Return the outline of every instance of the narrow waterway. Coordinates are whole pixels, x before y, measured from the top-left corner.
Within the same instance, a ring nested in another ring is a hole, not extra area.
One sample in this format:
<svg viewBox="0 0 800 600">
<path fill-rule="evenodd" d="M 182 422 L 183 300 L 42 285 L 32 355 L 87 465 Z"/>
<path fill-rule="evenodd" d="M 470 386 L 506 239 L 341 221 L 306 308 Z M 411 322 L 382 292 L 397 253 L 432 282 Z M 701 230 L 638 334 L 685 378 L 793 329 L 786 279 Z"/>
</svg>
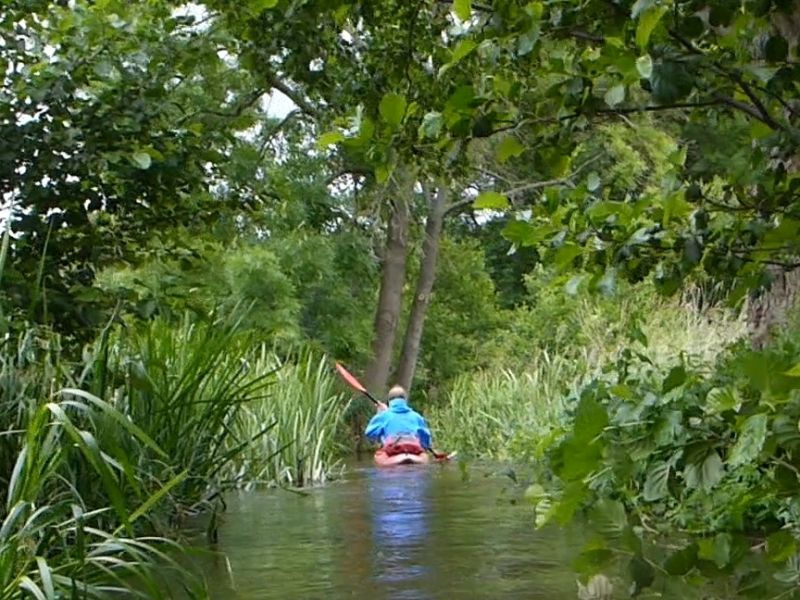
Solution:
<svg viewBox="0 0 800 600">
<path fill-rule="evenodd" d="M 522 488 L 488 467 L 461 469 L 457 465 L 379 469 L 369 464 L 354 465 L 343 480 L 301 495 L 279 490 L 231 495 L 219 529 L 219 540 L 214 557 L 201 560 L 214 599 L 404 599 L 516 598 L 539 599 L 577 598 L 575 579 L 569 567 L 571 545 L 560 531 L 535 532 L 530 508 L 521 501 Z"/>
</svg>

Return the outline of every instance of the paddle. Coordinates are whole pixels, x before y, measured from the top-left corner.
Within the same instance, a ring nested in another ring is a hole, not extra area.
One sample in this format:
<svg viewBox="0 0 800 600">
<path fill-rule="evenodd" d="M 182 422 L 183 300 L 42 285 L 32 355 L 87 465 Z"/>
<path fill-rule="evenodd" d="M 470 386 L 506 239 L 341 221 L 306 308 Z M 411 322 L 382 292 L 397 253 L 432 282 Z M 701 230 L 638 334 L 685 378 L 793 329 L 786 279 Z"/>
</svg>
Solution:
<svg viewBox="0 0 800 600">
<path fill-rule="evenodd" d="M 369 392 L 344 366 L 337 362 L 336 361 L 335 367 L 338 372 L 347 383 L 354 389 L 368 397 L 376 406 L 380 406 L 382 404 L 376 399 Z M 456 452 L 450 453 L 451 454 L 440 453 L 430 449 L 431 454 L 438 460 L 448 460 L 456 456 Z"/>
</svg>

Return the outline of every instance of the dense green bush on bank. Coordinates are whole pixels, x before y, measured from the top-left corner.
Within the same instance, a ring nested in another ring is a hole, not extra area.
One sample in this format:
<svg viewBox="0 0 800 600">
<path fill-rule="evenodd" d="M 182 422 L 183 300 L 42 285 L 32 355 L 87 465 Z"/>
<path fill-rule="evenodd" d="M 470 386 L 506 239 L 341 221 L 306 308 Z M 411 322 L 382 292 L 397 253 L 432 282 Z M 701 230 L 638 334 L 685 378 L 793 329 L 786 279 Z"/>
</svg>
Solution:
<svg viewBox="0 0 800 600">
<path fill-rule="evenodd" d="M 646 286 L 632 289 L 632 294 L 610 298 L 585 296 L 572 298 L 552 286 L 542 287 L 536 296 L 539 302 L 534 308 L 515 308 L 507 329 L 486 344 L 489 364 L 482 370 L 462 375 L 450 387 L 446 402 L 429 411 L 440 444 L 474 455 L 504 459 L 533 457 L 539 452 L 542 442 L 566 425 L 575 406 L 574 395 L 583 383 L 598 375 L 623 352 L 633 350 L 660 369 L 668 370 L 685 355 L 702 364 L 711 364 L 725 347 L 744 336 L 745 325 L 741 315 L 718 308 L 698 311 L 689 302 L 662 301 Z"/>
</svg>

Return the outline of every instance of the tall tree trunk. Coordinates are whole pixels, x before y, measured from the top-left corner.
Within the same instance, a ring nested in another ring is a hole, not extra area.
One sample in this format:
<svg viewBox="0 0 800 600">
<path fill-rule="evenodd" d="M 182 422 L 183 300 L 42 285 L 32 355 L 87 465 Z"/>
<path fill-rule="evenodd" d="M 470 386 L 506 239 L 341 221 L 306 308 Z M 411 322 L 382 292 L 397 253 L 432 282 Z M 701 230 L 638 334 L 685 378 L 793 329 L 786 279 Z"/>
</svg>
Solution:
<svg viewBox="0 0 800 600">
<path fill-rule="evenodd" d="M 387 238 L 383 256 L 380 289 L 374 325 L 374 336 L 372 346 L 372 361 L 366 372 L 367 385 L 376 394 L 382 395 L 386 389 L 392 361 L 397 328 L 402 306 L 402 293 L 405 282 L 409 217 L 409 197 L 413 192 L 414 180 L 410 179 L 399 182 L 401 187 L 396 195 L 387 230 Z"/>
<path fill-rule="evenodd" d="M 772 277 L 772 282 L 768 289 L 761 291 L 749 299 L 747 309 L 747 319 L 752 346 L 757 349 L 762 348 L 770 342 L 776 329 L 786 325 L 791 317 L 793 310 L 797 304 L 797 298 L 800 293 L 800 269 L 787 270 L 778 266 L 771 266 L 766 268 Z"/>
<path fill-rule="evenodd" d="M 409 390 L 412 383 L 418 358 L 426 315 L 435 281 L 442 228 L 447 206 L 447 187 L 440 183 L 437 192 L 429 194 L 429 207 L 422 250 L 421 266 L 403 344 L 402 352 L 396 375 L 398 383 Z"/>
</svg>

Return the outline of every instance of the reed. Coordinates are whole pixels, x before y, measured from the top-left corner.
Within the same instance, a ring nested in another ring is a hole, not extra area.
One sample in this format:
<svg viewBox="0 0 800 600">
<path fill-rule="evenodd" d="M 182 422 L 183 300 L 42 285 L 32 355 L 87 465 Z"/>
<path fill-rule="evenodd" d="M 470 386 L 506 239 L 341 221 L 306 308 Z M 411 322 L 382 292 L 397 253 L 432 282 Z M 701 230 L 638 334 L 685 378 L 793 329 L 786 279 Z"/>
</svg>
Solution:
<svg viewBox="0 0 800 600">
<path fill-rule="evenodd" d="M 124 467 L 133 457 L 120 455 L 119 448 L 104 448 L 98 442 L 96 422 L 111 419 L 118 423 L 118 436 L 134 447 L 164 454 L 146 435 L 109 404 L 92 396 L 64 390 L 49 400 L 45 399 L 28 416 L 24 432 L 6 431 L 6 445 L 18 444 L 18 451 L 7 479 L 7 486 L 0 513 L 0 597 L 11 599 L 33 597 L 40 599 L 67 597 L 103 598 L 136 594 L 162 599 L 163 578 L 166 573 L 178 574 L 186 583 L 192 579 L 172 558 L 175 544 L 163 538 L 135 534 L 138 524 L 186 475 L 180 472 L 160 487 L 139 498 L 127 497 L 125 489 L 141 488 L 136 472 Z M 79 471 L 95 482 L 90 495 L 83 495 L 71 478 Z"/>
<path fill-rule="evenodd" d="M 346 396 L 337 391 L 337 382 L 330 369 L 330 360 L 307 349 L 297 350 L 282 357 L 263 344 L 250 366 L 255 373 L 274 373 L 275 384 L 270 396 L 245 404 L 232 429 L 236 437 L 244 439 L 253 437 L 264 424 L 277 423 L 276 427 L 247 446 L 238 456 L 231 468 L 233 478 L 248 480 L 248 487 L 263 483 L 297 486 L 323 483 L 341 472 L 344 449 L 340 442 L 343 424 L 343 415 L 348 405 Z M 264 462 L 263 457 L 272 457 Z"/>
</svg>

